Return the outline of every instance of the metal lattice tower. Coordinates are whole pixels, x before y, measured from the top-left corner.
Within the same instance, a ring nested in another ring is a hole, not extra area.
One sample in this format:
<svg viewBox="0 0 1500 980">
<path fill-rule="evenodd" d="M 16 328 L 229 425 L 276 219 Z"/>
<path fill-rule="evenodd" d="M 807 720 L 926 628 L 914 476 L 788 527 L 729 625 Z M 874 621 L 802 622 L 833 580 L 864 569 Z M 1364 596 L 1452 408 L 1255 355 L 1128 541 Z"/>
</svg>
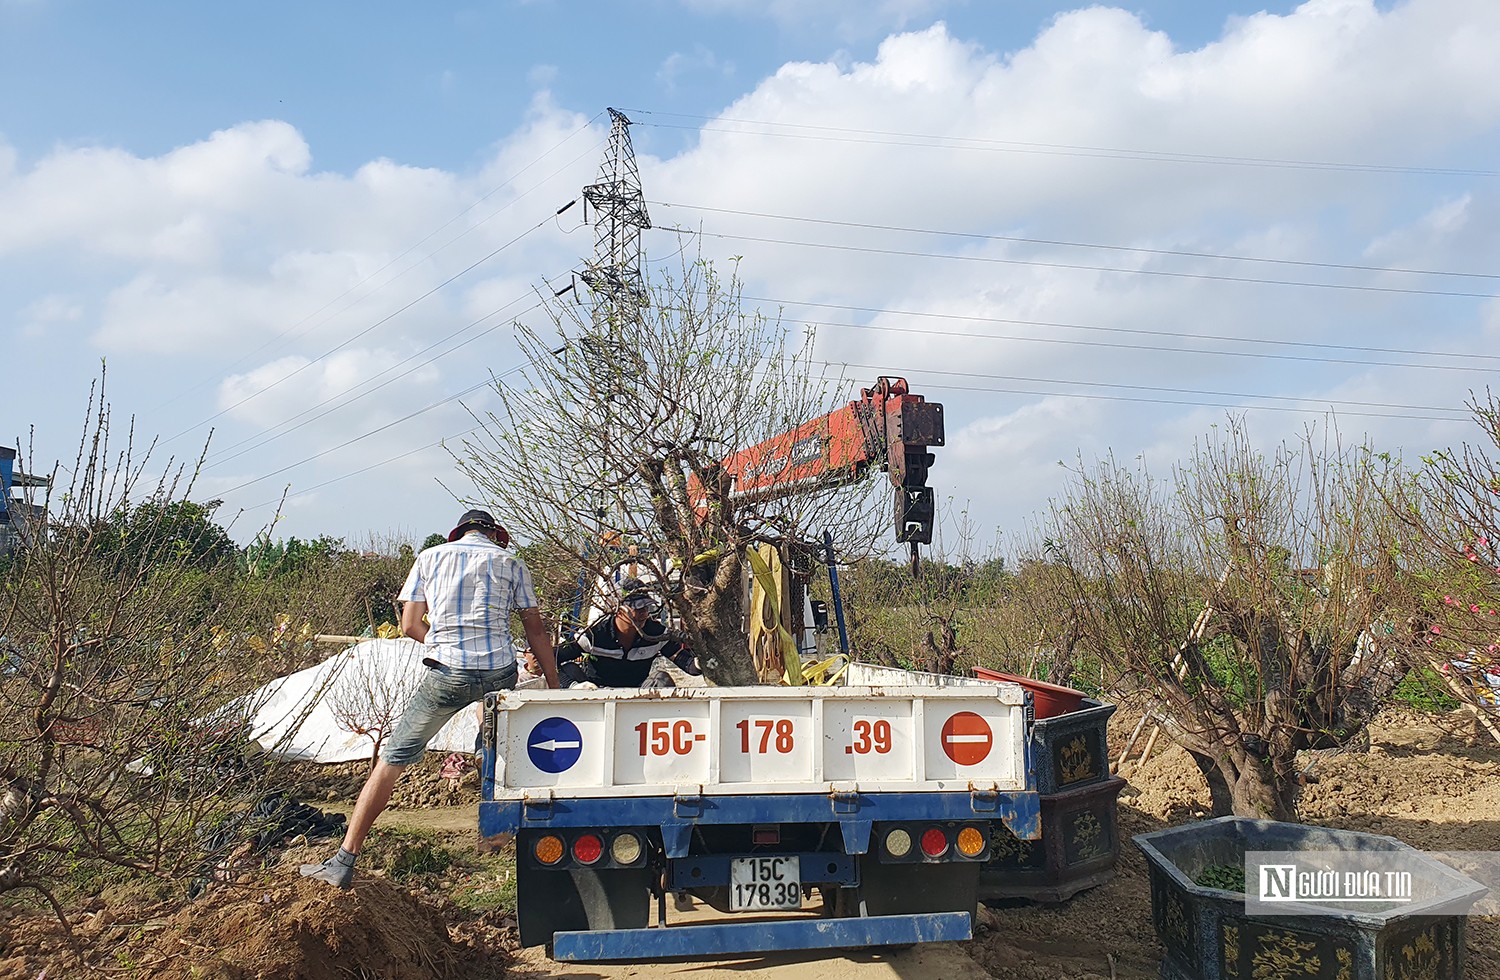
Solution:
<svg viewBox="0 0 1500 980">
<path fill-rule="evenodd" d="M 599 182 L 584 187 L 583 198 L 594 210 L 595 242 L 594 257 L 579 275 L 598 297 L 594 319 L 629 316 L 648 302 L 642 271 L 641 231 L 651 228 L 629 132 L 630 120 L 615 108 L 608 108 L 612 124 L 606 155 L 601 165 Z"/>
</svg>

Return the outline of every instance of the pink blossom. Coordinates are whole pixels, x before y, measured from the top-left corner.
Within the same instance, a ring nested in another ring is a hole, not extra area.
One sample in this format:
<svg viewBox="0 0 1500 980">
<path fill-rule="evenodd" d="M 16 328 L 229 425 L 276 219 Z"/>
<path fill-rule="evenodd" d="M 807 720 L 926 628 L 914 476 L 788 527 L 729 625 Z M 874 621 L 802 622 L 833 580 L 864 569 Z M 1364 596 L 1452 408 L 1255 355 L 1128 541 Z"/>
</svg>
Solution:
<svg viewBox="0 0 1500 980">
<path fill-rule="evenodd" d="M 1472 562 L 1478 562 L 1478 555 L 1472 552 L 1466 554 L 1467 559 Z"/>
<path fill-rule="evenodd" d="M 1446 595 L 1442 598 L 1445 605 L 1450 605 L 1455 603 L 1451 596 Z"/>
<path fill-rule="evenodd" d="M 1480 612 L 1480 607 L 1476 604 L 1471 604 L 1470 608 L 1470 612 L 1476 613 Z"/>
<path fill-rule="evenodd" d="M 1480 537 L 1475 544 L 1479 547 L 1489 547 L 1489 541 L 1487 537 Z"/>
<path fill-rule="evenodd" d="M 1430 632 L 1434 634 L 1441 634 L 1441 627 L 1438 625 L 1434 625 L 1430 628 Z"/>
</svg>

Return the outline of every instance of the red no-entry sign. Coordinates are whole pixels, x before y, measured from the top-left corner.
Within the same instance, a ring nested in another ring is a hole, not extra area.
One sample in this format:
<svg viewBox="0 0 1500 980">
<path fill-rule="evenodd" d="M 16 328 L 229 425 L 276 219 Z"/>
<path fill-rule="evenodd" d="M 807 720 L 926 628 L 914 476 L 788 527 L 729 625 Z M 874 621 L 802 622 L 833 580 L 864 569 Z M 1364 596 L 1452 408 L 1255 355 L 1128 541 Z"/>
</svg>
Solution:
<svg viewBox="0 0 1500 980">
<path fill-rule="evenodd" d="M 954 714 L 944 724 L 941 731 L 941 746 L 946 755 L 958 765 L 974 765 L 984 760 L 989 753 L 993 744 L 993 733 L 985 719 L 976 713 L 964 711 Z"/>
</svg>

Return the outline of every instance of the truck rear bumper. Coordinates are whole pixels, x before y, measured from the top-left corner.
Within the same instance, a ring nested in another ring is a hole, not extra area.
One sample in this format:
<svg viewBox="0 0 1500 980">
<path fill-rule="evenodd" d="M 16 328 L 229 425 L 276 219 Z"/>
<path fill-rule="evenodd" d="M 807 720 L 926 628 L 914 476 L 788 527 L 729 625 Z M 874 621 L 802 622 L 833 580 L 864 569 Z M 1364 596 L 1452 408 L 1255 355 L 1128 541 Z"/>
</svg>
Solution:
<svg viewBox="0 0 1500 980">
<path fill-rule="evenodd" d="M 660 826 L 669 858 L 686 856 L 687 833 L 698 824 L 809 823 L 836 822 L 845 825 L 846 843 L 859 843 L 846 853 L 864 853 L 871 823 L 896 821 L 1000 819 L 1019 840 L 1036 840 L 1040 835 L 1040 798 L 1034 791 L 1004 791 L 983 795 L 967 792 L 861 792 L 838 798 L 830 794 L 723 795 L 686 798 L 672 796 L 517 800 L 482 800 L 479 806 L 479 834 L 488 839 L 530 828 Z"/>
<path fill-rule="evenodd" d="M 553 940 L 553 959 L 561 961 L 629 961 L 684 956 L 715 956 L 788 950 L 910 944 L 943 941 L 965 941 L 972 938 L 971 918 L 967 912 L 941 912 L 854 918 L 767 920 L 637 929 L 557 932 Z"/>
</svg>

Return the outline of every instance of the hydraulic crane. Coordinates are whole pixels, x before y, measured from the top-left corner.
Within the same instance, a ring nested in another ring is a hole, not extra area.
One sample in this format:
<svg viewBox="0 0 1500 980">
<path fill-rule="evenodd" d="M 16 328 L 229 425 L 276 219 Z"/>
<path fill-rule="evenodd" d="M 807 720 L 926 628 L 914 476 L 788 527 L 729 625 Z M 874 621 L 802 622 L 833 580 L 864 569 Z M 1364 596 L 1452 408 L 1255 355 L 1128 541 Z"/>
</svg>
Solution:
<svg viewBox="0 0 1500 980">
<path fill-rule="evenodd" d="M 848 484 L 865 478 L 874 466 L 886 472 L 894 489 L 893 514 L 897 542 L 909 543 L 913 575 L 919 570 L 919 545 L 931 543 L 935 516 L 935 496 L 926 479 L 935 457 L 928 448 L 944 445 L 943 406 L 911 393 L 905 378 L 880 377 L 873 387 L 861 389 L 861 398 L 754 446 L 734 452 L 721 462 L 722 469 L 732 480 L 729 497 L 732 502 L 767 501 L 806 491 Z"/>
</svg>

